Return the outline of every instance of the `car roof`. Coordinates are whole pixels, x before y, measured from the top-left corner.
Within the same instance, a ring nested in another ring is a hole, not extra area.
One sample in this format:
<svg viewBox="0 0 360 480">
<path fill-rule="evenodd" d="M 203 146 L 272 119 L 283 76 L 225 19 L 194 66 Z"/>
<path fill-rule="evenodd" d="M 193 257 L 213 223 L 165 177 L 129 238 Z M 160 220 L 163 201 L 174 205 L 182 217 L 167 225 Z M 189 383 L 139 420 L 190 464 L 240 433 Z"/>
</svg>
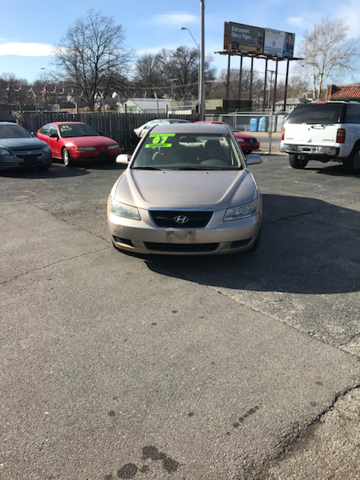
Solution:
<svg viewBox="0 0 360 480">
<path fill-rule="evenodd" d="M 87 125 L 83 122 L 64 121 L 62 122 L 49 122 L 45 125 L 69 125 L 67 124 L 73 125 L 78 124 L 83 125 Z"/>
<path fill-rule="evenodd" d="M 194 134 L 199 135 L 204 134 L 227 135 L 229 132 L 228 127 L 224 124 L 195 123 L 183 123 L 179 124 L 164 124 L 156 126 L 151 129 L 151 133 L 175 133 Z"/>
<path fill-rule="evenodd" d="M 172 123 L 170 122 L 183 123 L 191 123 L 191 121 L 185 119 L 169 118 L 159 118 L 157 119 L 153 119 L 149 121 L 142 125 L 142 126 L 147 125 L 153 122 L 165 122 Z"/>
<path fill-rule="evenodd" d="M 22 126 L 20 125 L 15 122 L 10 122 L 0 121 L 0 125 L 13 125 Z"/>
</svg>

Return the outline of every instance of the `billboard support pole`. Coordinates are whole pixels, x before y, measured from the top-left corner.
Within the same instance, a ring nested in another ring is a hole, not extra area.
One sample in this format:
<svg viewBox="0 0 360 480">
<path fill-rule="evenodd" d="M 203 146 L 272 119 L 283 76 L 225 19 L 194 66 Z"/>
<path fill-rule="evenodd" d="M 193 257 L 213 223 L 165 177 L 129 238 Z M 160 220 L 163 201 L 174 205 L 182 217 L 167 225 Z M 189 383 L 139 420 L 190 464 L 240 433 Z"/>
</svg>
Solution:
<svg viewBox="0 0 360 480">
<path fill-rule="evenodd" d="M 284 111 L 286 111 L 287 95 L 288 82 L 289 68 L 290 61 L 291 60 L 287 59 L 287 67 L 286 72 L 285 85 L 284 102 Z"/>
<path fill-rule="evenodd" d="M 253 82 L 253 66 L 254 58 L 252 55 L 251 60 L 251 65 L 250 82 L 249 100 L 249 108 L 250 106 L 252 110 L 252 100 Z"/>
<path fill-rule="evenodd" d="M 278 68 L 278 60 L 276 59 L 275 77 L 274 83 L 273 104 L 273 111 L 275 111 L 276 97 L 277 84 Z"/>
<path fill-rule="evenodd" d="M 243 57 L 241 54 L 240 61 L 240 65 L 239 78 L 238 95 L 239 104 L 239 108 L 241 108 L 241 91 L 242 81 L 243 63 Z"/>
<path fill-rule="evenodd" d="M 231 56 L 232 55 L 228 54 L 228 62 L 227 79 L 227 84 L 226 101 L 226 109 L 228 109 L 229 102 L 229 98 L 230 80 L 230 66 Z"/>
<path fill-rule="evenodd" d="M 263 106 L 263 110 L 265 111 L 266 100 L 267 84 L 267 78 L 268 64 L 268 60 L 266 57 L 265 66 L 265 70 L 264 85 L 264 89 Z"/>
</svg>

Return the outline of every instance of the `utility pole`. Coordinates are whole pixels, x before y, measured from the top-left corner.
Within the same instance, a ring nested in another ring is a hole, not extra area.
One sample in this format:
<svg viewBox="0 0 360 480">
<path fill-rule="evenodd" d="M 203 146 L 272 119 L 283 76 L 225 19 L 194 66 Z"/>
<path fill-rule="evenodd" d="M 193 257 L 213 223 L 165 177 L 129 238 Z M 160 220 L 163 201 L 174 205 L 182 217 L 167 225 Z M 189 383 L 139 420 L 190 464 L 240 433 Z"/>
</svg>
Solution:
<svg viewBox="0 0 360 480">
<path fill-rule="evenodd" d="M 204 60 L 205 56 L 204 45 L 205 45 L 204 38 L 205 33 L 204 20 L 204 9 L 205 5 L 204 4 L 205 0 L 200 0 L 201 20 L 201 35 L 200 66 L 200 84 L 199 103 L 200 101 L 199 108 L 199 120 L 205 120 L 205 95 L 204 84 L 205 86 L 204 77 Z"/>
</svg>

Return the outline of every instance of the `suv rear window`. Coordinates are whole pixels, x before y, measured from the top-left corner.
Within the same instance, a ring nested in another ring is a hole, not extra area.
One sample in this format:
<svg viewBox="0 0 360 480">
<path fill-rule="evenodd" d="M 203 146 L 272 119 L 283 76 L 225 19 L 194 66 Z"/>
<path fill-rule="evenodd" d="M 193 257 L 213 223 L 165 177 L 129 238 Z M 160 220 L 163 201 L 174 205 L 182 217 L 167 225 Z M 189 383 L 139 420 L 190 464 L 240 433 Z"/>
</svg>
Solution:
<svg viewBox="0 0 360 480">
<path fill-rule="evenodd" d="M 346 123 L 351 123 L 360 124 L 360 104 L 349 104 L 347 105 L 346 116 Z"/>
<path fill-rule="evenodd" d="M 327 125 L 339 123 L 341 111 L 343 104 L 335 103 L 309 103 L 303 104 L 297 106 L 289 116 L 286 123 L 307 124 L 327 124 Z"/>
</svg>

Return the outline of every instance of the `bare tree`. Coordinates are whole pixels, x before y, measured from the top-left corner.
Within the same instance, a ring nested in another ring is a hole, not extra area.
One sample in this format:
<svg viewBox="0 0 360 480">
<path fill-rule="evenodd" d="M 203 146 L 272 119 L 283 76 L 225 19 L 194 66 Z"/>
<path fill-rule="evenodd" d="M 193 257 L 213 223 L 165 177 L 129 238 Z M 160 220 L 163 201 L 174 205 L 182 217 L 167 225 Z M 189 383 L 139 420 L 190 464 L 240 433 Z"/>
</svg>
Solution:
<svg viewBox="0 0 360 480">
<path fill-rule="evenodd" d="M 159 87 L 164 86 L 164 82 L 162 79 L 158 55 L 150 54 L 146 54 L 137 60 L 135 67 L 134 84 L 135 93 L 140 96 L 151 96 L 158 92 Z"/>
<path fill-rule="evenodd" d="M 90 8 L 85 16 L 75 21 L 74 25 L 70 27 L 54 51 L 57 66 L 73 87 L 74 96 L 80 96 L 92 112 L 94 109 L 96 98 L 99 93 L 104 97 L 109 96 L 113 89 L 118 92 L 127 88 L 127 77 L 124 73 L 131 57 L 131 52 L 127 50 L 124 45 L 125 36 L 121 25 L 115 25 L 114 17 L 106 17 Z"/>
<path fill-rule="evenodd" d="M 25 79 L 18 78 L 12 73 L 3 73 L 0 78 L 0 102 L 10 105 L 14 104 L 18 104 L 21 111 L 21 105 L 25 104 L 28 96 L 26 90 L 28 83 Z"/>
<path fill-rule="evenodd" d="M 358 51 L 357 49 L 358 39 L 347 39 L 347 31 L 348 27 L 344 19 L 330 20 L 328 17 L 323 19 L 320 24 L 315 24 L 313 29 L 305 33 L 302 43 L 300 45 L 300 56 L 304 58 L 304 66 L 308 75 L 312 78 L 313 99 L 321 98 L 324 81 L 342 71 L 346 70 L 350 71 L 354 69 L 353 62 Z"/>
<path fill-rule="evenodd" d="M 174 83 L 174 97 L 180 100 L 189 99 L 197 99 L 199 86 L 199 50 L 195 48 L 189 48 L 185 46 L 181 46 L 174 50 L 162 50 L 159 55 L 159 61 L 161 68 L 162 78 L 167 80 L 168 85 L 172 80 Z M 212 60 L 209 56 L 204 63 L 204 79 L 205 83 L 214 80 L 215 76 L 215 69 L 210 65 Z"/>
<path fill-rule="evenodd" d="M 136 64 L 134 84 L 137 91 L 141 96 L 146 96 L 154 94 L 161 96 L 171 97 L 180 100 L 198 99 L 199 65 L 199 51 L 195 48 L 189 48 L 185 46 L 180 46 L 175 50 L 163 49 L 157 54 L 147 54 L 140 58 Z M 210 64 L 212 60 L 210 57 L 206 59 L 204 66 L 205 82 L 214 80 L 215 70 Z"/>
</svg>

